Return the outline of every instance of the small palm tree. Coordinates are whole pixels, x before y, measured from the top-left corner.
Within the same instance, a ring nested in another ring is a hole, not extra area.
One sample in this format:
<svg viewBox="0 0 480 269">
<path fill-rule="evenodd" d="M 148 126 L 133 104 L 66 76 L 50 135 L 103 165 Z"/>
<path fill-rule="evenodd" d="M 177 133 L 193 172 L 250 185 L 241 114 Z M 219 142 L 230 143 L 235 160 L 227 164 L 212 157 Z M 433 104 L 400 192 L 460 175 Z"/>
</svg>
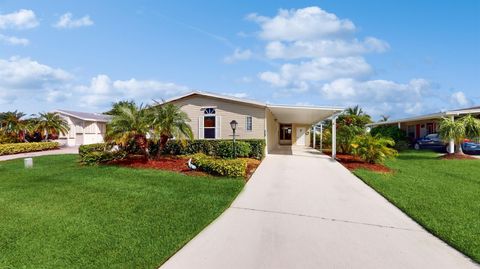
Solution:
<svg viewBox="0 0 480 269">
<path fill-rule="evenodd" d="M 135 107 L 136 105 L 134 101 L 132 100 L 125 100 L 121 101 L 115 102 L 112 104 L 112 108 L 108 111 L 103 114 L 110 115 L 116 115 L 120 113 L 120 108 L 125 107 Z"/>
<path fill-rule="evenodd" d="M 365 114 L 362 108 L 359 107 L 359 105 L 355 105 L 357 106 L 347 108 L 346 110 L 346 114 L 349 115 L 360 116 Z"/>
<path fill-rule="evenodd" d="M 55 113 L 39 113 L 40 116 L 32 122 L 35 130 L 45 135 L 45 140 L 48 140 L 50 134 L 56 135 L 60 133 L 64 135 L 69 132 L 69 125 L 59 114 Z"/>
<path fill-rule="evenodd" d="M 475 139 L 480 138 L 480 119 L 478 119 L 469 114 L 468 114 L 461 119 L 462 124 L 464 125 L 465 131 L 465 137 L 469 139 Z"/>
<path fill-rule="evenodd" d="M 25 132 L 28 126 L 27 121 L 23 118 L 27 115 L 23 112 L 13 111 L 14 112 L 9 111 L 1 114 L 0 117 L 0 130 L 3 134 L 17 137 L 21 142 L 24 138 Z"/>
<path fill-rule="evenodd" d="M 111 121 L 107 126 L 107 140 L 115 143 L 125 148 L 132 142 L 139 148 L 146 157 L 148 157 L 148 146 L 147 135 L 150 130 L 150 123 L 151 119 L 149 111 L 143 105 L 137 106 L 138 105 L 121 104 L 118 108 Z"/>
<path fill-rule="evenodd" d="M 446 117 L 443 117 L 440 122 L 439 129 L 439 135 L 445 139 L 449 139 L 447 140 L 453 139 L 454 141 L 457 145 L 455 151 L 456 154 L 463 154 L 462 147 L 461 147 L 463 140 L 465 136 L 465 127 L 462 121 L 458 120 L 459 121 L 455 121 L 454 119 Z"/>
<path fill-rule="evenodd" d="M 377 136 L 373 136 L 368 134 L 358 136 L 353 140 L 352 147 L 352 154 L 359 157 L 363 160 L 369 163 L 384 163 L 385 159 L 394 157 L 397 155 L 397 151 L 392 148 L 395 144 L 394 139 Z"/>
<path fill-rule="evenodd" d="M 388 115 L 383 115 L 379 116 L 381 117 L 379 121 L 380 122 L 387 122 L 389 120 L 390 116 Z"/>
<path fill-rule="evenodd" d="M 152 107 L 151 113 L 152 119 L 152 126 L 153 132 L 155 136 L 158 140 L 159 148 L 158 155 L 160 155 L 165 146 L 169 139 L 174 138 L 181 140 L 188 139 L 193 139 L 193 133 L 189 124 L 187 123 L 191 121 L 185 112 L 181 111 L 179 107 L 175 105 L 170 103 L 166 104 L 161 104 L 157 102 L 156 106 Z"/>
</svg>

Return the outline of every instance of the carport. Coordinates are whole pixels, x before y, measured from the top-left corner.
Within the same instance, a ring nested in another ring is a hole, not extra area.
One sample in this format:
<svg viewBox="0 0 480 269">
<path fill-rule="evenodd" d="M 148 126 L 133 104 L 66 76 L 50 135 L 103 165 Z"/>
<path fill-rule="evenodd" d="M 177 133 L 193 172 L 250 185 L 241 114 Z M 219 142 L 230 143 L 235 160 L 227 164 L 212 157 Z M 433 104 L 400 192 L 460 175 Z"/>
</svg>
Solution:
<svg viewBox="0 0 480 269">
<path fill-rule="evenodd" d="M 270 153 L 280 146 L 296 146 L 305 147 L 310 145 L 310 131 L 314 131 L 317 123 L 330 118 L 332 119 L 332 158 L 335 158 L 336 152 L 336 117 L 345 109 L 337 107 L 302 106 L 267 105 L 266 114 L 266 132 L 267 152 Z"/>
</svg>

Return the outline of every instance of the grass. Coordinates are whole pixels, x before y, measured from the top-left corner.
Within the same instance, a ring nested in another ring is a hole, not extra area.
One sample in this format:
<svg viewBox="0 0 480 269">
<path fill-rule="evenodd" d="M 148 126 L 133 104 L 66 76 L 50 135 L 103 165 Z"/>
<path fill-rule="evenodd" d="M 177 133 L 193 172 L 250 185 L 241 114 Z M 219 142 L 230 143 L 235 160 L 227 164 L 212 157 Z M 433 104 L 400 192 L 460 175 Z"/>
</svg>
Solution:
<svg viewBox="0 0 480 269">
<path fill-rule="evenodd" d="M 387 161 L 386 165 L 396 171 L 391 174 L 382 174 L 364 170 L 355 170 L 355 174 L 432 233 L 476 261 L 480 263 L 480 160 L 440 160 L 437 153 L 421 151 L 408 151 L 400 154 L 396 160 Z"/>
<path fill-rule="evenodd" d="M 170 172 L 102 166 L 96 167 L 83 167 L 78 164 L 76 155 L 59 155 L 34 158 L 34 169 L 23 169 L 23 160 L 0 162 L 0 268 L 156 268 L 161 264 L 217 217 L 226 209 L 243 187 L 244 180 L 206 177 L 192 177 Z"/>
</svg>

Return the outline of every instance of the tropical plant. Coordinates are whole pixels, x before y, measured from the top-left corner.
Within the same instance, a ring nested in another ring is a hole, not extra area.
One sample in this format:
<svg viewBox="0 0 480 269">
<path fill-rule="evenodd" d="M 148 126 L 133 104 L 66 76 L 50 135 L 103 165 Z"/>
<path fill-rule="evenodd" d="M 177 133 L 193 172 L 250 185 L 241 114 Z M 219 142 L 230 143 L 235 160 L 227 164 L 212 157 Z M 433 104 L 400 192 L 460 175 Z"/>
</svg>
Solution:
<svg viewBox="0 0 480 269">
<path fill-rule="evenodd" d="M 11 111 L 0 114 L 0 130 L 3 134 L 7 136 L 16 137 L 18 140 L 23 141 L 25 133 L 28 127 L 28 122 L 24 118 L 27 114 L 20 112 L 16 111 Z"/>
<path fill-rule="evenodd" d="M 140 149 L 143 154 L 148 158 L 148 147 L 147 134 L 149 133 L 151 120 L 150 113 L 143 104 L 139 106 L 135 105 L 123 104 L 118 107 L 117 113 L 113 117 L 111 121 L 107 126 L 107 131 L 106 140 L 117 144 L 124 148 L 126 148 L 133 144 Z"/>
<path fill-rule="evenodd" d="M 467 115 L 457 120 L 453 119 L 455 118 L 444 117 L 441 119 L 439 127 L 439 133 L 442 138 L 449 140 L 453 140 L 456 145 L 455 150 L 455 154 L 463 155 L 462 144 L 465 138 L 471 138 L 471 139 L 480 137 L 480 120 L 475 118 L 471 115 Z"/>
<path fill-rule="evenodd" d="M 398 150 L 403 150 L 408 148 L 409 142 L 408 144 L 408 139 L 405 132 L 396 126 L 390 125 L 380 125 L 371 129 L 370 133 L 373 137 L 378 135 L 384 137 L 393 139 L 395 142 L 395 148 Z"/>
<path fill-rule="evenodd" d="M 395 144 L 394 139 L 377 136 L 373 136 L 369 134 L 360 135 L 355 138 L 352 143 L 352 151 L 353 155 L 357 156 L 366 162 L 371 163 L 383 163 L 387 158 L 391 158 L 397 156 L 397 151 L 392 148 Z"/>
<path fill-rule="evenodd" d="M 67 134 L 69 130 L 69 125 L 59 114 L 55 113 L 48 112 L 46 113 L 39 113 L 39 117 L 32 121 L 33 129 L 36 131 L 45 135 L 45 140 L 49 140 L 49 135 Z"/>
<path fill-rule="evenodd" d="M 120 108 L 125 107 L 132 107 L 132 108 L 136 106 L 135 102 L 132 100 L 125 100 L 121 101 L 115 102 L 112 104 L 112 108 L 108 111 L 103 114 L 110 115 L 118 115 L 120 112 Z"/>
<path fill-rule="evenodd" d="M 381 115 L 380 118 L 379 122 L 387 122 L 389 120 L 390 116 L 388 115 Z"/>
<path fill-rule="evenodd" d="M 363 109 L 358 106 L 360 105 L 355 105 L 357 106 L 350 107 L 345 110 L 346 115 L 360 116 L 365 115 L 366 115 L 363 110 Z"/>
<path fill-rule="evenodd" d="M 171 103 L 163 104 L 157 102 L 157 104 L 151 108 L 151 114 L 152 120 L 151 125 L 155 139 L 159 145 L 158 155 L 160 155 L 162 151 L 167 143 L 169 139 L 173 138 L 177 139 L 181 141 L 185 141 L 185 139 L 193 140 L 193 133 L 189 124 L 187 123 L 191 121 L 186 113 L 182 111 L 179 107 Z"/>
</svg>

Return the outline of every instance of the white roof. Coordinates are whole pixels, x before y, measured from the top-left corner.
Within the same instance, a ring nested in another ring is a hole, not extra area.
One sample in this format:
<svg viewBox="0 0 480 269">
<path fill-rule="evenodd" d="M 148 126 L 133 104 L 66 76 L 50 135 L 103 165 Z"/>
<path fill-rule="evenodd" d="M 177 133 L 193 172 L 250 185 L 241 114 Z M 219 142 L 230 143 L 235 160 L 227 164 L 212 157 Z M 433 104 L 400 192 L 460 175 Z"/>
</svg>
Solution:
<svg viewBox="0 0 480 269">
<path fill-rule="evenodd" d="M 315 106 L 303 106 L 281 105 L 277 105 L 269 104 L 253 100 L 234 97 L 232 96 L 222 95 L 214 93 L 199 91 L 192 91 L 192 92 L 165 101 L 166 103 L 174 101 L 194 95 L 198 95 L 221 99 L 257 106 L 268 108 L 274 115 L 279 122 L 287 123 L 310 124 L 315 124 L 330 117 L 335 114 L 342 112 L 344 108 L 337 107 Z"/>
<path fill-rule="evenodd" d="M 68 116 L 69 116 L 80 119 L 85 121 L 104 122 L 109 122 L 111 118 L 111 116 L 103 114 L 82 112 L 63 110 L 58 110 L 58 109 L 54 112 Z"/>
<path fill-rule="evenodd" d="M 367 124 L 367 126 L 373 126 L 384 125 L 401 123 L 406 122 L 417 121 L 424 120 L 439 119 L 446 116 L 450 116 L 452 115 L 456 116 L 468 114 L 480 114 L 480 106 L 476 106 L 474 107 L 459 109 L 451 110 L 435 113 L 423 115 L 412 117 L 394 120 L 390 120 L 383 122 L 378 122 Z"/>
</svg>

